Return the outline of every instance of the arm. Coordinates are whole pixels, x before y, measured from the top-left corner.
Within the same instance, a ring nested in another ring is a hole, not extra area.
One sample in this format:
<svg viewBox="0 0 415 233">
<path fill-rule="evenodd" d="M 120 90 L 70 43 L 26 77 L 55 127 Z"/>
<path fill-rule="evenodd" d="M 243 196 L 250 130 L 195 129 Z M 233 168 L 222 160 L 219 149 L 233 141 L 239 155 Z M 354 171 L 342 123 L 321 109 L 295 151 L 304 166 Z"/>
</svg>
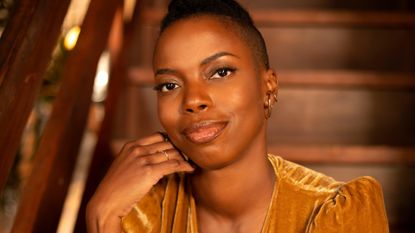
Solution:
<svg viewBox="0 0 415 233">
<path fill-rule="evenodd" d="M 170 142 L 165 142 L 163 137 L 159 133 L 149 137 L 134 141 L 126 144 L 116 158 L 88 204 L 86 216 L 87 226 L 88 233 L 121 233 L 120 219 L 129 213 L 134 205 L 143 198 L 160 179 L 166 175 L 178 172 L 191 172 L 193 169 L 190 164 L 183 160 L 179 153 Z M 162 151 L 167 152 L 167 156 Z"/>
</svg>

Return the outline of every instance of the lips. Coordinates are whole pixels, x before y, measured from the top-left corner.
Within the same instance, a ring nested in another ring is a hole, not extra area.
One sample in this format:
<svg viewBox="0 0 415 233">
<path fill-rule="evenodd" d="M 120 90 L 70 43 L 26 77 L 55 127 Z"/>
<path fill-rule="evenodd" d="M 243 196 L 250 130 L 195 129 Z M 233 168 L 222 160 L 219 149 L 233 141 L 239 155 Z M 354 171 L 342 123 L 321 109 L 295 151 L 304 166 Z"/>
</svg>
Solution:
<svg viewBox="0 0 415 233">
<path fill-rule="evenodd" d="M 221 134 L 227 125 L 227 122 L 223 122 L 203 121 L 205 122 L 200 122 L 192 125 L 184 130 L 183 129 L 183 133 L 186 137 L 188 139 L 192 142 L 198 144 L 202 144 L 211 142 Z"/>
</svg>

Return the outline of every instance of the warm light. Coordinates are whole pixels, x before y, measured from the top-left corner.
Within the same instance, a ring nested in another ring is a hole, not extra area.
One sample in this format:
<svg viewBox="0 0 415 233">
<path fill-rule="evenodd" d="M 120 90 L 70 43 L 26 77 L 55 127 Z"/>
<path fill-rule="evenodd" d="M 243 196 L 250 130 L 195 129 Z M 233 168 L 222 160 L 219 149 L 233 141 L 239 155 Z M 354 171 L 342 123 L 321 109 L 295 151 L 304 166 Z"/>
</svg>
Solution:
<svg viewBox="0 0 415 233">
<path fill-rule="evenodd" d="M 72 27 L 67 33 L 64 39 L 64 47 L 68 50 L 72 50 L 75 46 L 77 42 L 80 31 L 81 30 L 79 26 L 74 26 L 76 27 Z"/>
<path fill-rule="evenodd" d="M 98 63 L 97 71 L 95 79 L 93 92 L 92 99 L 95 102 L 100 102 L 105 100 L 109 78 L 109 73 L 110 57 L 108 52 L 104 52 L 101 56 Z"/>
<path fill-rule="evenodd" d="M 94 87 L 93 95 L 92 97 L 94 102 L 100 102 L 104 100 L 106 96 L 106 92 L 108 83 L 109 75 L 107 71 L 103 70 L 99 70 L 97 73 L 95 80 Z"/>
</svg>

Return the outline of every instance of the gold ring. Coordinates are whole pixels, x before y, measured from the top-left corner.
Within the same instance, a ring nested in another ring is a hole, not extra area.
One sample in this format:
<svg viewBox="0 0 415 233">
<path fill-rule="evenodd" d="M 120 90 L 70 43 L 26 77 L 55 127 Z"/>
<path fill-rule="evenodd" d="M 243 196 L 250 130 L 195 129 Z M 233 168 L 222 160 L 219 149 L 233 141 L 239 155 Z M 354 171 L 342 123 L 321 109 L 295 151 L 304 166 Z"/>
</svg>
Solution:
<svg viewBox="0 0 415 233">
<path fill-rule="evenodd" d="M 164 151 L 161 151 L 165 156 L 168 161 L 169 159 L 169 155 L 166 151 L 162 150 Z"/>
</svg>

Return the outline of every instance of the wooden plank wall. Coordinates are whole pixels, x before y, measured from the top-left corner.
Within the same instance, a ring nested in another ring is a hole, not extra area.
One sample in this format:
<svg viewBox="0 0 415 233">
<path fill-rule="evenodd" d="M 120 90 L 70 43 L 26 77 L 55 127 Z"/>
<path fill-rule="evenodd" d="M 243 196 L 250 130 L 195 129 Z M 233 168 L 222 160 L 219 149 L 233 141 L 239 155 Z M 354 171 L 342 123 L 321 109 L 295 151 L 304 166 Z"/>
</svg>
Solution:
<svg viewBox="0 0 415 233">
<path fill-rule="evenodd" d="M 414 197 L 415 160 L 415 42 L 415 2 L 407 0 L 363 0 L 342 1 L 310 0 L 291 1 L 285 0 L 272 1 L 268 0 L 247 1 L 242 2 L 251 12 L 266 40 L 272 66 L 276 68 L 281 80 L 280 98 L 269 124 L 269 143 L 271 152 L 321 171 L 340 180 L 349 180 L 360 175 L 372 175 L 380 181 L 384 188 L 386 205 L 391 224 L 391 232 L 413 232 L 415 228 L 412 211 L 415 207 Z M 115 153 L 125 140 L 144 136 L 162 128 L 157 120 L 155 94 L 151 89 L 151 61 L 152 51 L 158 31 L 158 23 L 165 10 L 162 6 L 149 5 L 143 13 L 144 27 L 140 28 L 129 56 L 129 82 L 122 96 L 123 105 L 119 106 L 117 122 L 114 133 L 115 140 L 113 144 Z"/>
</svg>

